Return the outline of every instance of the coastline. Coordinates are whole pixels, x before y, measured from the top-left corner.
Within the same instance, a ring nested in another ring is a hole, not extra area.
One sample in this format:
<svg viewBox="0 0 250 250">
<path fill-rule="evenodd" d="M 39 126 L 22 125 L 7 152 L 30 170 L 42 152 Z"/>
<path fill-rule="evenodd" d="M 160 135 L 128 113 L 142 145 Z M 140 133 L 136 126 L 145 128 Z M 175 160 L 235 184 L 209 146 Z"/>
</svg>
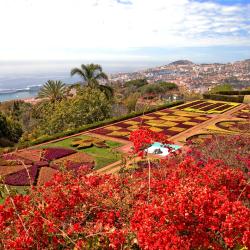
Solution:
<svg viewBox="0 0 250 250">
<path fill-rule="evenodd" d="M 15 101 L 22 101 L 26 103 L 28 103 L 34 105 L 41 101 L 42 100 L 41 98 L 33 97 L 29 97 L 27 98 L 19 98 L 8 100 L 0 101 L 0 104 L 3 103 Z"/>
</svg>

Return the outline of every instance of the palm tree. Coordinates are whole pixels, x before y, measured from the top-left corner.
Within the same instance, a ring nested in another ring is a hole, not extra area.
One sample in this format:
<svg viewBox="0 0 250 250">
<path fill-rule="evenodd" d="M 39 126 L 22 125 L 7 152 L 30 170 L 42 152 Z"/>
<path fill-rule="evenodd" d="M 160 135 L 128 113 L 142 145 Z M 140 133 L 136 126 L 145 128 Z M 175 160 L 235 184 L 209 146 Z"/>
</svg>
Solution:
<svg viewBox="0 0 250 250">
<path fill-rule="evenodd" d="M 91 87 L 92 88 L 97 88 L 101 90 L 105 94 L 108 99 L 111 99 L 113 96 L 114 92 L 112 87 L 105 85 L 99 84 L 98 80 L 108 80 L 108 76 L 102 71 L 102 67 L 98 64 L 85 64 L 87 65 L 82 64 L 80 68 L 73 68 L 71 71 L 71 76 L 77 75 L 81 77 L 83 80 L 83 82 L 87 84 L 87 86 Z"/>
<path fill-rule="evenodd" d="M 51 102 L 59 101 L 61 100 L 65 97 L 67 89 L 64 83 L 61 82 L 63 81 L 58 81 L 48 80 L 43 86 L 40 90 L 38 94 L 38 97 L 41 98 L 49 98 Z"/>
</svg>

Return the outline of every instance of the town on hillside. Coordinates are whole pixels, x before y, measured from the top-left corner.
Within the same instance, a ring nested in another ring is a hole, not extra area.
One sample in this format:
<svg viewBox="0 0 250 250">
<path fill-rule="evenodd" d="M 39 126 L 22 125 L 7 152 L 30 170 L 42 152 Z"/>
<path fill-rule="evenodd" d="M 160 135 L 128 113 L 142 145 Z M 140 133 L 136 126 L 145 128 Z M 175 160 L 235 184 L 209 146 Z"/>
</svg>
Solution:
<svg viewBox="0 0 250 250">
<path fill-rule="evenodd" d="M 150 82 L 161 82 L 163 81 L 176 83 L 177 85 L 185 88 L 188 90 L 201 93 L 208 91 L 212 88 L 219 84 L 226 83 L 231 84 L 234 88 L 238 89 L 242 89 L 250 86 L 250 59 L 246 60 L 238 61 L 231 63 L 221 64 L 223 63 L 200 64 L 196 64 L 190 61 L 186 60 L 181 60 L 173 62 L 167 65 L 152 68 L 145 70 L 129 73 L 119 73 L 111 75 L 111 80 L 114 82 L 124 82 L 137 79 L 146 78 Z"/>
</svg>

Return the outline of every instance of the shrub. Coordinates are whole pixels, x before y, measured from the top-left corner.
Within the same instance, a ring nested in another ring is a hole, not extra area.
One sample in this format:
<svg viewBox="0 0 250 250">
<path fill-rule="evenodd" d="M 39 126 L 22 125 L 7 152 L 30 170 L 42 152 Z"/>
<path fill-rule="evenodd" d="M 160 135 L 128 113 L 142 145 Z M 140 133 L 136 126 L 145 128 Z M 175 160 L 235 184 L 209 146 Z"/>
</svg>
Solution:
<svg viewBox="0 0 250 250">
<path fill-rule="evenodd" d="M 55 249 L 72 248 L 85 249 L 117 249 L 137 247 L 143 249 L 206 249 L 210 248 L 219 249 L 233 248 L 237 246 L 250 246 L 250 240 L 248 231 L 250 210 L 244 202 L 247 198 L 246 180 L 240 169 L 233 169 L 215 162 L 206 163 L 201 169 L 191 158 L 187 158 L 179 164 L 163 162 L 156 168 L 151 168 L 151 197 L 148 201 L 148 173 L 147 169 L 138 172 L 126 173 L 119 175 L 86 175 L 85 171 L 76 176 L 74 172 L 57 173 L 52 181 L 25 196 L 20 195 L 13 197 L 17 212 L 13 208 L 9 197 L 0 209 L 0 232 L 1 246 L 10 249 L 50 248 Z"/>
<path fill-rule="evenodd" d="M 220 91 L 215 94 L 228 95 L 250 95 L 250 90 L 242 90 L 240 91 Z"/>
<path fill-rule="evenodd" d="M 203 98 L 206 99 L 217 100 L 221 101 L 232 102 L 243 103 L 244 97 L 244 95 L 232 96 L 217 94 L 203 94 Z"/>
<path fill-rule="evenodd" d="M 52 180 L 43 186 L 33 188 L 29 195 L 20 195 L 8 197 L 5 202 L 0 208 L 0 247 L 10 249 L 136 249 L 237 249 L 250 247 L 249 219 L 250 215 L 249 192 L 249 176 L 240 168 L 209 157 L 203 163 L 189 156 L 193 153 L 189 151 L 188 156 L 184 153 L 175 158 L 171 157 L 156 163 L 149 173 L 150 165 L 142 166 L 139 171 L 126 172 L 116 175 L 89 175 L 89 171 L 84 167 L 77 175 L 75 171 L 57 173 Z M 131 140 L 134 144 L 134 152 L 139 153 L 148 145 L 157 140 L 163 143 L 167 140 L 165 136 L 142 128 L 132 133 Z M 246 146 L 244 140 L 240 140 L 236 144 Z"/>
<path fill-rule="evenodd" d="M 221 135 L 212 135 L 208 138 L 204 138 L 202 143 L 197 144 L 191 142 L 191 146 L 190 155 L 200 163 L 204 163 L 204 164 L 208 163 L 210 159 L 220 159 L 224 163 L 231 167 L 236 168 L 240 168 L 243 172 L 248 173 L 250 170 L 250 136 L 246 135 Z"/>
</svg>

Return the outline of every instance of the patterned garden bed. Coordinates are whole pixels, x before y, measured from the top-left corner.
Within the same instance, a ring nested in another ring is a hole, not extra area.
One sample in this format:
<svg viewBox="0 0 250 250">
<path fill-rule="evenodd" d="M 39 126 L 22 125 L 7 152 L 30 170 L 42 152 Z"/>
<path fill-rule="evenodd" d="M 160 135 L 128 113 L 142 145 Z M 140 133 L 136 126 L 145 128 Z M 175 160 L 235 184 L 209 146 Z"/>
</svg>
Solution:
<svg viewBox="0 0 250 250">
<path fill-rule="evenodd" d="M 232 121 L 228 120 L 230 121 L 223 121 L 216 123 L 216 126 L 221 129 L 226 130 L 230 132 L 242 133 L 246 133 L 250 134 L 250 121 Z"/>
<path fill-rule="evenodd" d="M 225 112 L 241 104 L 237 103 L 229 102 L 216 101 L 210 100 L 198 100 L 200 101 L 195 101 L 186 103 L 182 105 L 177 106 L 171 109 L 177 109 L 190 112 L 194 112 L 210 114 L 220 114 Z"/>
<path fill-rule="evenodd" d="M 242 109 L 238 111 L 233 114 L 234 117 L 241 118 L 245 119 L 250 120 L 250 105 L 247 106 Z"/>
<path fill-rule="evenodd" d="M 144 126 L 148 127 L 153 131 L 162 132 L 169 136 L 173 136 L 207 120 L 210 119 L 208 116 L 200 114 L 190 113 L 182 111 L 176 110 L 166 109 L 152 113 L 139 117 L 134 118 L 129 120 L 120 122 L 112 125 L 96 129 L 92 133 L 123 139 L 128 140 L 131 131 L 137 130 L 139 126 Z"/>
<path fill-rule="evenodd" d="M 217 134 L 209 133 L 199 133 L 201 134 L 196 134 L 191 136 L 186 139 L 186 142 L 191 142 L 196 144 L 200 144 L 204 143 L 207 139 L 212 139 L 214 135 L 215 135 Z"/>
<path fill-rule="evenodd" d="M 106 166 L 120 160 L 122 155 L 116 149 L 124 145 L 122 143 L 109 140 L 104 140 L 97 137 L 97 136 L 84 135 L 81 136 L 70 138 L 53 143 L 50 143 L 43 147 L 51 148 L 49 147 L 62 147 L 79 152 L 79 154 L 76 153 L 59 159 L 54 161 L 54 163 L 71 161 L 78 162 L 80 161 L 85 164 L 87 163 L 91 163 L 95 165 L 95 170 Z M 78 155 L 81 155 L 80 160 Z"/>
<path fill-rule="evenodd" d="M 0 162 L 0 175 L 2 178 L 1 182 L 8 185 L 17 186 L 26 186 L 33 185 L 42 184 L 51 179 L 55 173 L 57 173 L 61 168 L 63 166 L 70 170 L 77 171 L 80 167 L 84 167 L 90 169 L 94 167 L 95 163 L 92 157 L 83 153 L 78 152 L 72 149 L 66 148 L 60 148 L 52 148 L 29 150 L 25 150 L 4 155 Z"/>
</svg>

